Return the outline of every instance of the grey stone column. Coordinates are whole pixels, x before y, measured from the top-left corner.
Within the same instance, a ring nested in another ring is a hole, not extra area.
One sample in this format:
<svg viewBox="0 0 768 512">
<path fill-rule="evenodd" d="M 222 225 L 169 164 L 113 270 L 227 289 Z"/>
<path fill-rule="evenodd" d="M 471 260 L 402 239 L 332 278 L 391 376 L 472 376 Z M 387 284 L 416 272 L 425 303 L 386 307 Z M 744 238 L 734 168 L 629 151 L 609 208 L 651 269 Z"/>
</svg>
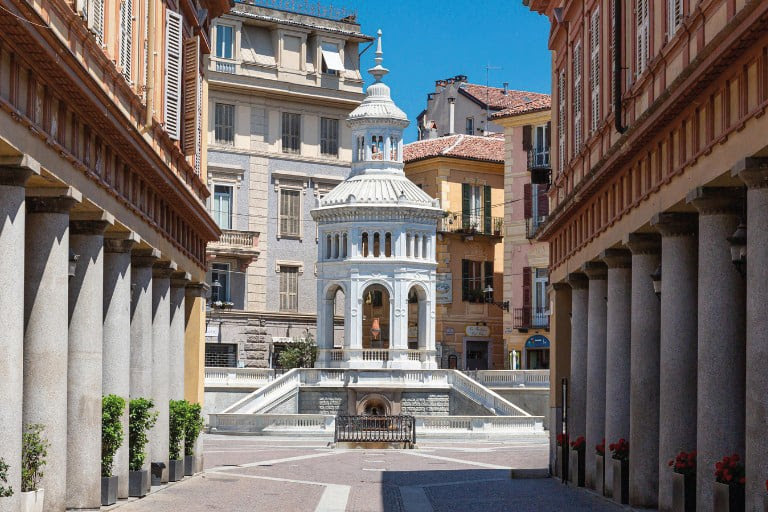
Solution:
<svg viewBox="0 0 768 512">
<path fill-rule="evenodd" d="M 25 260 L 25 221 L 26 217 L 25 184 L 29 177 L 40 172 L 39 163 L 23 155 L 11 161 L 6 158 L 0 158 L 0 291 L 0 309 L 3 319 L 3 333 L 0 337 L 0 381 L 3 389 L 0 409 L 0 454 L 8 465 L 8 485 L 14 490 L 14 496 L 3 499 L 9 510 L 16 511 L 19 507 L 19 494 L 21 487 L 21 449 L 22 427 L 23 366 L 24 326 L 24 302 L 14 290 L 20 290 L 20 272 Z"/>
<path fill-rule="evenodd" d="M 589 279 L 588 300 L 587 343 L 586 436 L 586 484 L 592 488 L 596 488 L 597 482 L 596 468 L 592 457 L 595 445 L 601 443 L 605 436 L 605 415 L 606 393 L 605 385 L 606 359 L 607 295 L 607 268 L 603 262 L 588 262 L 582 269 Z"/>
<path fill-rule="evenodd" d="M 169 348 L 169 399 L 174 400 L 184 400 L 185 330 L 185 286 L 190 283 L 191 277 L 189 273 L 182 272 L 172 275 L 170 294 L 170 325 Z"/>
<path fill-rule="evenodd" d="M 765 310 L 768 300 L 768 228 L 768 158 L 748 158 L 737 163 L 732 172 L 747 184 L 747 233 L 746 302 L 746 401 L 745 409 L 746 451 L 745 463 L 746 471 L 746 511 L 760 510 L 765 494 L 764 482 L 768 475 L 768 438 L 765 431 L 768 420 L 768 401 L 765 394 L 768 389 L 768 317 Z"/>
<path fill-rule="evenodd" d="M 155 425 L 149 432 L 149 439 L 151 458 L 151 462 L 158 462 L 166 464 L 161 477 L 163 483 L 168 482 L 169 450 L 169 362 L 170 328 L 170 276 L 176 269 L 176 263 L 167 261 L 160 261 L 153 266 L 152 303 L 152 395 L 158 415 Z"/>
<path fill-rule="evenodd" d="M 660 236 L 652 233 L 630 233 L 624 242 L 632 251 L 631 340 L 630 422 L 629 499 L 631 505 L 642 507 L 657 507 L 659 466 L 655 453 L 659 454 L 659 345 L 660 301 L 654 291 L 651 276 L 660 265 Z"/>
<path fill-rule="evenodd" d="M 571 312 L 571 341 L 569 395 L 569 408 L 568 412 L 569 424 L 569 433 L 572 440 L 580 436 L 586 436 L 587 369 L 588 345 L 587 339 L 588 323 L 588 286 L 589 282 L 585 274 L 579 273 L 570 273 L 567 280 L 572 289 L 571 296 L 572 305 Z"/>
<path fill-rule="evenodd" d="M 605 403 L 605 431 L 606 445 L 617 442 L 621 438 L 628 440 L 630 427 L 629 413 L 630 409 L 630 391 L 631 289 L 632 272 L 631 267 L 631 254 L 628 250 L 618 249 L 607 249 L 600 255 L 608 267 L 607 276 L 607 305 Z M 605 495 L 612 496 L 613 486 L 613 464 L 605 463 Z M 610 457 L 606 452 L 606 460 Z"/>
<path fill-rule="evenodd" d="M 75 203 L 74 191 L 70 189 L 67 195 L 53 197 L 27 196 L 26 201 L 27 208 L 24 271 L 24 299 L 25 319 L 24 348 L 23 421 L 25 425 L 44 424 L 43 435 L 50 443 L 41 487 L 45 488 L 45 511 L 64 512 L 66 503 L 67 445 L 67 372 L 68 350 L 68 313 L 66 305 L 68 300 L 69 232 L 69 211 Z"/>
<path fill-rule="evenodd" d="M 105 220 L 74 220 L 74 213 L 70 223 L 70 249 L 79 256 L 74 276 L 69 279 L 69 333 L 67 407 L 67 509 L 98 509 L 101 505 L 100 483 L 101 449 L 100 443 L 93 442 L 101 437 L 102 359 L 103 325 L 103 232 L 114 219 L 108 214 L 100 215 Z"/>
<path fill-rule="evenodd" d="M 128 459 L 128 401 L 130 396 L 131 320 L 130 314 L 131 306 L 131 251 L 138 237 L 131 233 L 118 236 L 106 235 L 104 242 L 104 277 L 102 371 L 102 391 L 104 395 L 113 394 L 126 399 L 126 406 L 121 422 L 123 427 L 124 441 L 116 453 L 114 461 L 113 474 L 118 476 L 118 498 L 128 498 Z"/>
<path fill-rule="evenodd" d="M 131 266 L 131 289 L 132 299 L 131 303 L 130 350 L 130 398 L 152 398 L 152 367 L 153 363 L 152 312 L 153 285 L 152 272 L 152 266 L 160 256 L 160 252 L 155 249 L 134 249 L 132 253 Z M 151 444 L 147 445 L 147 455 L 143 469 L 149 470 L 152 457 Z"/>
<path fill-rule="evenodd" d="M 745 282 L 731 260 L 730 245 L 727 239 L 738 227 L 743 195 L 739 188 L 696 188 L 688 194 L 688 199 L 699 211 L 698 337 L 697 464 L 702 470 L 697 472 L 697 510 L 704 512 L 713 510 L 713 491 L 711 471 L 706 471 L 725 455 L 736 453 L 744 457 L 745 361 L 745 317 L 746 309 Z"/>
<path fill-rule="evenodd" d="M 661 213 L 654 216 L 651 223 L 662 235 L 662 273 L 660 315 L 660 395 L 659 416 L 660 420 L 659 437 L 659 494 L 658 505 L 660 511 L 670 511 L 672 504 L 672 477 L 667 462 L 681 450 L 690 451 L 696 448 L 697 332 L 697 270 L 698 266 L 697 247 L 697 215 L 688 213 Z"/>
</svg>

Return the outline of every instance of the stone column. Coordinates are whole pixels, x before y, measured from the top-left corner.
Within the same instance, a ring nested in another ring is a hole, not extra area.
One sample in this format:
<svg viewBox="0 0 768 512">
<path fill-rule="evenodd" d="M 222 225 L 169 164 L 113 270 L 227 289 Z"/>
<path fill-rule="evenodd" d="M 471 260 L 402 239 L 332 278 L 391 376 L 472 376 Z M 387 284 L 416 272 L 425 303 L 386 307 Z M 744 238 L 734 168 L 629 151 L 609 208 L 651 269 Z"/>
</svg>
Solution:
<svg viewBox="0 0 768 512">
<path fill-rule="evenodd" d="M 132 299 L 131 303 L 130 348 L 130 398 L 152 398 L 152 351 L 153 347 L 152 338 L 152 301 L 153 293 L 152 266 L 161 254 L 157 249 L 134 249 L 132 253 L 131 266 L 131 287 Z M 152 459 L 151 445 L 147 444 L 147 455 L 143 469 L 149 470 Z"/>
<path fill-rule="evenodd" d="M 130 395 L 131 319 L 130 314 L 131 304 L 131 251 L 138 238 L 134 233 L 128 233 L 112 236 L 106 234 L 104 242 L 104 292 L 103 309 L 104 313 L 102 359 L 102 391 L 104 395 L 113 394 L 126 399 L 126 407 L 121 420 L 125 440 L 115 454 L 113 474 L 118 476 L 118 498 L 128 498 L 128 454 L 128 402 Z"/>
<path fill-rule="evenodd" d="M 596 472 L 596 468 L 591 456 L 594 452 L 595 445 L 601 443 L 605 436 L 605 416 L 606 394 L 605 386 L 606 358 L 607 298 L 607 268 L 603 262 L 587 262 L 582 269 L 589 279 L 588 300 L 587 345 L 586 436 L 586 450 L 587 462 L 585 471 L 586 483 L 591 488 L 596 488 L 598 482 Z"/>
<path fill-rule="evenodd" d="M 601 257 L 608 267 L 607 288 L 606 364 L 605 391 L 606 400 L 605 409 L 605 431 L 606 445 L 616 442 L 621 439 L 629 440 L 630 359 L 631 283 L 632 276 L 631 265 L 631 252 L 623 249 L 608 249 L 602 252 Z M 613 464 L 605 463 L 605 496 L 612 496 L 613 488 Z M 610 457 L 606 452 L 606 460 Z"/>
<path fill-rule="evenodd" d="M 185 288 L 191 278 L 190 273 L 180 272 L 172 276 L 170 292 L 170 325 L 169 348 L 169 399 L 174 400 L 180 400 L 184 399 L 185 331 Z"/>
<path fill-rule="evenodd" d="M 45 489 L 45 506 L 47 511 L 64 512 L 66 504 L 67 441 L 67 372 L 68 350 L 68 313 L 66 305 L 68 300 L 69 232 L 69 211 L 81 196 L 73 188 L 64 193 L 53 188 L 62 196 L 26 196 L 27 208 L 24 271 L 24 302 L 25 316 L 23 384 L 23 421 L 25 425 L 42 424 L 45 428 L 42 434 L 50 443 L 41 487 Z"/>
<path fill-rule="evenodd" d="M 629 499 L 631 505 L 642 507 L 657 507 L 659 466 L 655 453 L 659 453 L 658 435 L 659 431 L 659 339 L 660 301 L 654 291 L 651 276 L 660 265 L 660 237 L 653 233 L 630 233 L 624 242 L 632 252 L 631 330 L 631 347 L 630 422 Z"/>
<path fill-rule="evenodd" d="M 713 188 L 696 188 L 688 194 L 688 202 L 693 204 L 699 212 L 698 285 L 698 340 L 697 463 L 699 468 L 712 468 L 724 455 L 737 454 L 744 456 L 745 315 L 746 311 L 745 282 L 732 262 L 728 238 L 737 230 L 743 198 L 742 190 L 737 188 Z M 713 491 L 711 471 L 697 471 L 697 509 L 704 512 L 713 510 Z"/>
<path fill-rule="evenodd" d="M 9 509 L 15 512 L 19 507 L 19 494 L 21 487 L 21 457 L 24 329 L 24 300 L 16 293 L 8 292 L 20 289 L 20 271 L 25 261 L 25 221 L 26 217 L 25 184 L 29 177 L 40 172 L 39 163 L 26 156 L 22 156 L 12 160 L 6 157 L 0 159 L 0 291 L 0 308 L 3 318 L 3 334 L 0 338 L 0 380 L 3 390 L 3 397 L 0 404 L 0 453 L 8 465 L 8 485 L 15 491 L 12 497 L 3 498 Z"/>
<path fill-rule="evenodd" d="M 210 287 L 205 283 L 194 283 L 187 286 L 184 306 L 185 310 L 185 341 L 184 358 L 185 362 L 184 371 L 184 398 L 190 402 L 203 403 L 204 393 L 205 340 L 206 321 L 205 316 L 205 299 L 210 291 Z"/>
<path fill-rule="evenodd" d="M 104 266 L 103 255 L 104 238 L 103 234 L 108 225 L 114 223 L 114 218 L 106 213 L 98 215 L 98 220 L 75 220 L 75 213 L 70 221 L 70 249 L 79 256 L 74 276 L 69 279 L 69 333 L 67 407 L 67 509 L 98 509 L 101 505 L 101 445 L 94 440 L 101 439 L 103 313 Z"/>
<path fill-rule="evenodd" d="M 155 425 L 148 433 L 151 457 L 151 462 L 157 462 L 165 464 L 161 480 L 165 484 L 168 480 L 169 452 L 169 349 L 170 327 L 170 277 L 176 269 L 176 264 L 172 261 L 159 261 L 153 266 L 152 295 L 152 396 L 158 416 Z"/>
<path fill-rule="evenodd" d="M 660 395 L 659 416 L 660 420 L 659 437 L 659 511 L 669 511 L 672 505 L 672 476 L 667 462 L 681 450 L 690 451 L 696 448 L 696 429 L 697 351 L 697 239 L 696 235 L 697 221 L 696 214 L 684 213 L 661 213 L 654 216 L 651 223 L 662 235 L 662 273 L 660 315 Z"/>
<path fill-rule="evenodd" d="M 571 368 L 569 384 L 570 391 L 568 416 L 569 420 L 569 432 L 571 440 L 586 434 L 587 369 L 588 347 L 587 343 L 588 319 L 588 286 L 589 282 L 585 274 L 579 273 L 570 273 L 567 278 L 572 290 L 571 295 L 572 302 L 571 311 Z"/>
<path fill-rule="evenodd" d="M 549 403 L 550 443 L 550 459 L 549 464 L 553 474 L 560 472 L 562 461 L 557 459 L 556 436 L 562 429 L 562 414 L 563 400 L 561 383 L 563 378 L 568 378 L 570 374 L 571 348 L 571 288 L 566 282 L 554 282 L 547 288 L 551 314 L 550 330 L 549 335 L 554 342 L 550 349 L 550 383 Z"/>
</svg>

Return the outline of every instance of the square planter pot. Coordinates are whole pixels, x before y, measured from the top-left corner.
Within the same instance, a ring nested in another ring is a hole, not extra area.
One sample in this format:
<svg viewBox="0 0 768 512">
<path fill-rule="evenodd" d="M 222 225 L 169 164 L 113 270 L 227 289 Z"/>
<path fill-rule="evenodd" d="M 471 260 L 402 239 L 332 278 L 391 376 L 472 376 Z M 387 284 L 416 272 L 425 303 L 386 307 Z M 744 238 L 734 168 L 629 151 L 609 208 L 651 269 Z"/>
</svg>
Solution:
<svg viewBox="0 0 768 512">
<path fill-rule="evenodd" d="M 107 506 L 116 503 L 117 499 L 118 477 L 119 476 L 101 477 L 101 502 L 102 506 Z"/>
<path fill-rule="evenodd" d="M 713 498 L 713 508 L 714 512 L 743 512 L 745 509 L 745 495 L 744 486 L 723 484 L 715 481 L 713 484 L 714 493 Z"/>
<path fill-rule="evenodd" d="M 129 471 L 129 496 L 134 497 L 142 497 L 146 495 L 149 487 L 149 472 L 146 470 L 141 470 L 139 471 Z"/>
<path fill-rule="evenodd" d="M 20 512 L 43 512 L 44 496 L 44 489 L 38 489 L 38 490 L 26 492 L 20 492 Z"/>
<path fill-rule="evenodd" d="M 688 474 L 672 473 L 673 492 L 672 496 L 673 502 L 672 512 L 696 512 L 696 474 Z"/>
<path fill-rule="evenodd" d="M 182 480 L 184 476 L 184 460 L 169 460 L 169 481 L 174 482 Z"/>
<path fill-rule="evenodd" d="M 585 487 L 585 450 L 580 450 L 570 449 L 569 474 L 569 481 L 574 485 L 581 487 Z"/>
<path fill-rule="evenodd" d="M 195 459 L 194 455 L 189 455 L 184 457 L 184 476 L 193 476 L 195 473 Z"/>
<path fill-rule="evenodd" d="M 162 483 L 163 474 L 166 469 L 166 464 L 163 462 L 154 462 L 150 464 L 151 470 L 150 469 L 151 476 L 151 486 L 161 486 L 163 482 Z"/>
<path fill-rule="evenodd" d="M 600 495 L 604 495 L 604 479 L 605 475 L 604 468 L 604 456 L 595 454 L 595 461 L 594 465 L 595 469 L 594 480 L 594 488 Z"/>
<path fill-rule="evenodd" d="M 622 460 L 610 459 L 613 466 L 612 496 L 614 501 L 621 504 L 629 504 L 629 471 L 628 460 Z"/>
</svg>

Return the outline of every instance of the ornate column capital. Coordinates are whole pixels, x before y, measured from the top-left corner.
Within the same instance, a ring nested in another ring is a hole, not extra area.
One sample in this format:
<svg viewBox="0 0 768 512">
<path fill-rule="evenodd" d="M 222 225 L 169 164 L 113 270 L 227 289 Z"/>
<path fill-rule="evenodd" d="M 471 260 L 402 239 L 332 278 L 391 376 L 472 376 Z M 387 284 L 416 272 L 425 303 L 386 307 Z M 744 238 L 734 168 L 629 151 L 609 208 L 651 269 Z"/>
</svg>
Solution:
<svg viewBox="0 0 768 512">
<path fill-rule="evenodd" d="M 731 168 L 731 175 L 740 178 L 746 184 L 748 188 L 768 188 L 768 157 L 749 157 L 739 161 Z"/>
<path fill-rule="evenodd" d="M 624 243 L 629 249 L 633 255 L 642 254 L 659 254 L 661 251 L 661 244 L 660 235 L 656 233 L 630 233 L 624 237 Z"/>
<path fill-rule="evenodd" d="M 698 216 L 696 213 L 678 212 L 662 212 L 654 215 L 650 223 L 663 237 L 693 237 L 697 235 L 698 229 Z"/>
<path fill-rule="evenodd" d="M 578 289 L 587 289 L 589 282 L 587 275 L 581 272 L 574 272 L 568 274 L 566 278 L 567 283 L 575 290 Z"/>
<path fill-rule="evenodd" d="M 730 214 L 735 215 L 740 213 L 745 199 L 743 189 L 736 187 L 697 187 L 689 192 L 686 197 L 686 202 L 693 205 L 702 215 Z"/>
<path fill-rule="evenodd" d="M 31 176 L 40 174 L 40 164 L 33 158 L 26 154 L 16 156 L 6 156 L 0 157 L 0 186 L 10 186 L 23 187 Z"/>
<path fill-rule="evenodd" d="M 581 271 L 587 276 L 589 280 L 607 280 L 607 267 L 605 263 L 601 261 L 590 261 L 582 264 Z"/>
<path fill-rule="evenodd" d="M 603 251 L 600 256 L 609 269 L 616 268 L 631 268 L 631 253 L 629 250 L 617 248 L 610 248 Z"/>
</svg>

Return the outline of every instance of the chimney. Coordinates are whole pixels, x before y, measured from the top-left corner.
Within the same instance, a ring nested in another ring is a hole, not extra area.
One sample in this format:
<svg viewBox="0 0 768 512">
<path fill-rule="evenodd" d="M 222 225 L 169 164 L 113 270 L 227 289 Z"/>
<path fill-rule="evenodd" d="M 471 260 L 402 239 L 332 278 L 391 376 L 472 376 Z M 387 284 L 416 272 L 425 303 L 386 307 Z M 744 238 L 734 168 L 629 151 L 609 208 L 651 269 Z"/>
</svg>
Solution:
<svg viewBox="0 0 768 512">
<path fill-rule="evenodd" d="M 508 93 L 508 82 L 504 82 L 503 85 L 503 95 L 505 95 L 505 97 Z"/>
<path fill-rule="evenodd" d="M 448 134 L 452 136 L 455 132 L 455 97 L 448 97 L 449 109 L 449 130 Z"/>
</svg>

